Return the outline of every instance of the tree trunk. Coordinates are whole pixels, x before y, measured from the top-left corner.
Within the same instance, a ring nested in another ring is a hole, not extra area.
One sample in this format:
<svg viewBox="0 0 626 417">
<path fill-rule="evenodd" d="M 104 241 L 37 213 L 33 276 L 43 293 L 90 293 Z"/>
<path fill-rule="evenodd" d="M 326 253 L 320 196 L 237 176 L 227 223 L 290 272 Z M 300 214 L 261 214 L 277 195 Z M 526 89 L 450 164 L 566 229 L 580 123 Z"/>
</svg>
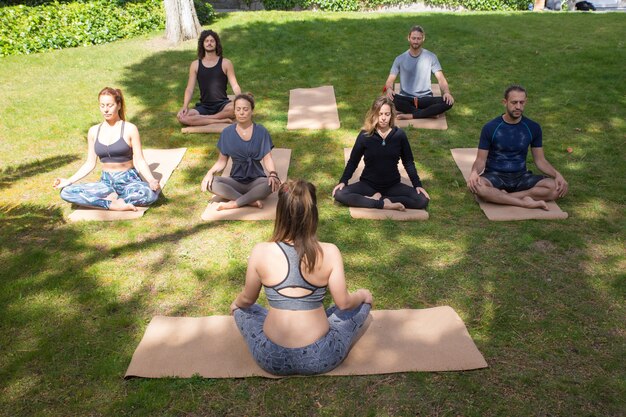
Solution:
<svg viewBox="0 0 626 417">
<path fill-rule="evenodd" d="M 193 2 L 193 0 L 164 0 L 166 16 L 166 38 L 173 43 L 178 43 L 185 40 L 197 38 L 201 30 L 201 26 L 198 20 Z"/>
</svg>

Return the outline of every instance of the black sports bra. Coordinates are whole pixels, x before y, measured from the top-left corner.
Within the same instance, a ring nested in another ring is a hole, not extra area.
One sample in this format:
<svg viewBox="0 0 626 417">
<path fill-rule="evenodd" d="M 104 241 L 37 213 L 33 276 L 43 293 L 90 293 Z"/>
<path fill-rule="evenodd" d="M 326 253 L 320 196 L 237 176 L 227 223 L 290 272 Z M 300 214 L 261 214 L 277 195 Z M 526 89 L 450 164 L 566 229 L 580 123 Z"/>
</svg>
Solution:
<svg viewBox="0 0 626 417">
<path fill-rule="evenodd" d="M 117 141 L 109 145 L 102 144 L 99 140 L 99 134 L 102 123 L 98 128 L 94 149 L 96 154 L 103 163 L 121 163 L 131 161 L 133 158 L 133 152 L 131 147 L 126 142 L 123 137 L 125 121 L 122 121 L 120 136 Z"/>
</svg>

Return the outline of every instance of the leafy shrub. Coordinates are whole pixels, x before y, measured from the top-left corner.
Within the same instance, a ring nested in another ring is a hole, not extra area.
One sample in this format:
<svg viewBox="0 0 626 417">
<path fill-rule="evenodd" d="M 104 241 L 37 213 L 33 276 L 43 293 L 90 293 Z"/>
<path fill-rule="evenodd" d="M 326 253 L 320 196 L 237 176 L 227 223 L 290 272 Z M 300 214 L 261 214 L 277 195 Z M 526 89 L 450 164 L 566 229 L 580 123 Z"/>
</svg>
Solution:
<svg viewBox="0 0 626 417">
<path fill-rule="evenodd" d="M 201 25 L 207 25 L 213 20 L 215 16 L 215 12 L 213 6 L 209 3 L 203 0 L 194 0 L 194 5 L 198 19 Z"/>
<path fill-rule="evenodd" d="M 529 2 L 533 0 L 426 0 L 426 4 L 443 7 L 462 7 L 469 10 L 485 11 L 520 10 L 527 10 Z"/>
<path fill-rule="evenodd" d="M 311 0 L 311 6 L 318 8 L 319 10 L 328 11 L 358 11 L 361 7 L 359 0 Z"/>
<path fill-rule="evenodd" d="M 0 8 L 0 56 L 19 54 L 28 54 L 53 49 L 58 49 L 83 45 L 107 43 L 121 38 L 125 38 L 164 28 L 165 18 L 161 0 L 147 0 L 140 2 L 119 2 L 103 0 L 95 0 L 87 2 L 62 3 L 54 2 L 33 7 L 21 5 Z"/>
<path fill-rule="evenodd" d="M 374 9 L 381 6 L 392 6 L 402 4 L 410 4 L 414 2 L 413 0 L 262 0 L 265 8 L 269 10 L 291 10 L 297 7 L 302 8 L 314 8 L 325 11 L 352 11 L 366 9 Z M 526 10 L 530 0 L 422 0 L 426 4 L 431 6 L 455 8 L 462 7 L 469 10 L 480 10 L 484 11 L 495 10 Z M 419 2 L 420 0 L 415 0 L 415 2 Z"/>
<path fill-rule="evenodd" d="M 308 8 L 308 0 L 262 0 L 263 5 L 266 10 L 292 10 L 295 8 Z"/>
</svg>

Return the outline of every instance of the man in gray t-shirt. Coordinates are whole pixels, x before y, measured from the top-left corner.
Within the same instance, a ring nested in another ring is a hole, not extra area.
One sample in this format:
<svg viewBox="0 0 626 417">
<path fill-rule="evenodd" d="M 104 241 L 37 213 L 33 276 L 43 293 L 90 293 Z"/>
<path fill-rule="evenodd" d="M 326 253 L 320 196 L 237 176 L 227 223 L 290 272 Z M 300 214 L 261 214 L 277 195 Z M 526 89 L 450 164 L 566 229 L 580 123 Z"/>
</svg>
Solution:
<svg viewBox="0 0 626 417">
<path fill-rule="evenodd" d="M 385 91 L 388 97 L 393 100 L 398 111 L 405 114 L 399 114 L 397 119 L 426 118 L 436 116 L 450 109 L 454 103 L 454 99 L 450 92 L 448 84 L 436 55 L 422 47 L 425 37 L 424 29 L 420 26 L 415 26 L 410 29 L 408 40 L 410 46 L 408 50 L 396 58 L 391 68 L 390 73 L 385 85 Z M 434 97 L 431 88 L 431 74 L 435 74 L 442 93 L 442 97 Z M 395 94 L 393 86 L 398 73 L 400 77 L 400 93 Z"/>
</svg>

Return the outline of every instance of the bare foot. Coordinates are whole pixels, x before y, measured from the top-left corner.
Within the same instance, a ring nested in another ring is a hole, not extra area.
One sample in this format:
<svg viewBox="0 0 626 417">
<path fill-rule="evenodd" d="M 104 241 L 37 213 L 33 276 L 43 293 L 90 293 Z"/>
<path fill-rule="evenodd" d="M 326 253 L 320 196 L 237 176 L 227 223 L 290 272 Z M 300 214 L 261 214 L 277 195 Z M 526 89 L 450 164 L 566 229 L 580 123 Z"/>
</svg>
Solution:
<svg viewBox="0 0 626 417">
<path fill-rule="evenodd" d="M 216 210 L 219 211 L 233 209 L 238 208 L 236 201 L 230 201 L 222 203 L 221 203 L 217 206 Z"/>
<path fill-rule="evenodd" d="M 413 115 L 412 114 L 408 114 L 398 113 L 396 117 L 397 120 L 409 120 L 413 119 Z"/>
<path fill-rule="evenodd" d="M 546 202 L 542 200 L 534 200 L 531 196 L 527 196 L 522 198 L 522 199 L 524 203 L 524 207 L 529 208 L 540 208 L 547 211 L 549 210 Z"/>
<path fill-rule="evenodd" d="M 127 203 L 122 199 L 115 199 L 117 200 L 112 200 L 110 206 L 109 205 L 109 210 L 114 211 L 137 211 L 137 208 L 133 205 L 129 203 Z"/>
<path fill-rule="evenodd" d="M 405 206 L 401 203 L 394 203 L 392 202 L 388 199 L 384 199 L 383 202 L 384 202 L 383 209 L 388 209 L 393 210 L 404 211 L 406 210 Z"/>
<path fill-rule="evenodd" d="M 382 197 L 381 193 L 377 192 L 371 196 L 364 196 L 367 198 L 375 200 L 380 200 Z"/>
<path fill-rule="evenodd" d="M 257 201 L 250 203 L 249 206 L 254 207 L 261 209 L 263 208 L 263 204 L 262 204 L 261 200 L 257 200 Z"/>
</svg>

